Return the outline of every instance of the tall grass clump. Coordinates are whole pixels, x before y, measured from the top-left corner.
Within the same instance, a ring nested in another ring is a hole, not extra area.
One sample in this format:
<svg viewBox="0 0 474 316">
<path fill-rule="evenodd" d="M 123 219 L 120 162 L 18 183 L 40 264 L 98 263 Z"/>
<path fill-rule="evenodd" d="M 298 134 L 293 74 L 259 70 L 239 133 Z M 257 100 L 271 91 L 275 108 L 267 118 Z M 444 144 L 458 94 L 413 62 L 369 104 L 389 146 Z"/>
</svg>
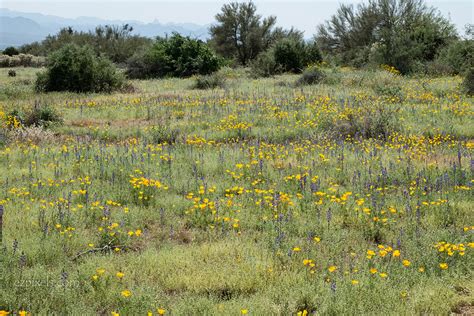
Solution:
<svg viewBox="0 0 474 316">
<path fill-rule="evenodd" d="M 195 89 L 203 90 L 210 89 L 224 88 L 226 82 L 225 78 L 222 74 L 216 73 L 215 74 L 207 75 L 201 75 L 196 77 L 195 80 L 193 87 Z"/>
</svg>

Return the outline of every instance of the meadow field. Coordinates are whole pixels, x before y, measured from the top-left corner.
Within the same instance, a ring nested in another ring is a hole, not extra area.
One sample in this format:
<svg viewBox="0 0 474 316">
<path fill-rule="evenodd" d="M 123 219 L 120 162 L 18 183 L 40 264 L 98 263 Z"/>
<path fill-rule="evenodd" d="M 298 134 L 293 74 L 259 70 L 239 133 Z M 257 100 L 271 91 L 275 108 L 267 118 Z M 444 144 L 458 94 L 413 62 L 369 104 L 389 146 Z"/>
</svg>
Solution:
<svg viewBox="0 0 474 316">
<path fill-rule="evenodd" d="M 297 75 L 283 75 L 265 79 L 252 79 L 245 70 L 221 69 L 226 81 L 225 89 L 193 90 L 194 79 L 132 80 L 127 90 L 110 94 L 34 93 L 35 68 L 16 68 L 16 77 L 7 77 L 8 69 L 0 69 L 0 203 L 4 208 L 0 254 L 0 315 L 327 315 L 441 315 L 474 313 L 473 247 L 474 203 L 472 188 L 474 181 L 474 101 L 460 90 L 461 77 L 403 77 L 390 68 L 374 71 L 327 67 L 323 83 L 296 87 Z M 42 127 L 26 126 L 27 120 L 43 120 Z"/>
</svg>

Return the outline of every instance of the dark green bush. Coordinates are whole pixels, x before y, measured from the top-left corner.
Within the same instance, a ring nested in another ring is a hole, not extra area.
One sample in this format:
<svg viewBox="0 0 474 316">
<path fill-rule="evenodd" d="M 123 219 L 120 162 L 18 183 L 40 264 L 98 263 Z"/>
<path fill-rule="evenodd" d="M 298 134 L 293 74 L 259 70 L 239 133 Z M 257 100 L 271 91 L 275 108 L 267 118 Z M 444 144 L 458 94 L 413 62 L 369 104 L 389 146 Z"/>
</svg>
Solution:
<svg viewBox="0 0 474 316">
<path fill-rule="evenodd" d="M 325 76 L 325 74 L 319 69 L 315 67 L 311 67 L 307 69 L 306 69 L 300 77 L 296 82 L 296 86 L 311 85 L 320 83 L 324 80 Z"/>
<path fill-rule="evenodd" d="M 268 51 L 261 53 L 251 65 L 253 75 L 256 76 L 267 77 L 284 72 L 301 73 L 305 67 L 311 64 L 319 62 L 322 60 L 320 52 L 317 46 L 314 42 L 308 44 L 304 42 L 303 38 L 299 38 L 294 36 L 284 38 L 275 43 Z"/>
<path fill-rule="evenodd" d="M 276 63 L 282 71 L 286 72 L 301 73 L 307 65 L 318 62 L 322 60 L 320 52 L 317 46 L 314 42 L 308 44 L 303 41 L 303 39 L 285 38 L 276 43 L 273 48 L 274 59 Z"/>
<path fill-rule="evenodd" d="M 196 89 L 209 89 L 224 88 L 225 86 L 225 77 L 218 73 L 214 73 L 216 74 L 206 75 L 200 75 L 195 78 L 195 82 L 193 88 Z"/>
<path fill-rule="evenodd" d="M 81 47 L 73 44 L 69 44 L 48 56 L 47 72 L 39 73 L 37 77 L 36 86 L 36 91 L 61 91 L 84 92 L 110 92 L 121 88 L 124 83 L 124 79 L 117 69 L 109 60 L 104 57 L 97 57 L 89 46 Z"/>
<path fill-rule="evenodd" d="M 471 67 L 466 73 L 465 77 L 463 81 L 463 88 L 466 94 L 470 95 L 474 95 L 474 67 Z"/>
<path fill-rule="evenodd" d="M 373 63 L 377 65 L 385 64 L 393 66 L 403 74 L 413 73 L 418 62 L 425 63 L 434 60 L 440 49 L 444 47 L 457 38 L 457 33 L 454 25 L 437 10 L 427 5 L 427 1 L 419 0 L 373 0 L 364 2 L 356 6 L 342 3 L 337 12 L 326 23 L 319 26 L 316 39 L 320 48 L 327 56 L 331 56 L 341 64 L 359 67 Z"/>
<path fill-rule="evenodd" d="M 251 77 L 268 77 L 273 76 L 281 72 L 279 67 L 275 60 L 274 55 L 272 50 L 269 50 L 258 55 L 258 56 L 255 60 L 251 62 Z"/>
<path fill-rule="evenodd" d="M 441 50 L 437 58 L 437 63 L 445 65 L 450 68 L 451 72 L 454 74 L 459 74 L 464 72 L 471 67 L 474 67 L 474 40 L 461 40 L 453 42 L 448 46 Z"/>
<path fill-rule="evenodd" d="M 286 38 L 276 43 L 273 49 L 273 53 L 275 61 L 280 67 L 281 71 L 287 72 L 300 73 L 306 65 L 305 66 L 306 59 L 306 55 L 304 42 L 295 40 L 294 39 Z"/>
<path fill-rule="evenodd" d="M 19 52 L 17 48 L 11 46 L 9 47 L 8 47 L 3 50 L 3 54 L 10 56 L 19 55 Z"/>
<path fill-rule="evenodd" d="M 139 50 L 132 56 L 127 60 L 127 66 L 126 73 L 127 77 L 132 78 L 147 78 L 152 77 L 152 71 L 151 67 L 152 63 L 147 55 L 147 51 L 144 49 Z"/>
<path fill-rule="evenodd" d="M 222 64 L 220 59 L 212 52 L 208 45 L 201 41 L 181 36 L 175 32 L 170 38 L 158 38 L 154 44 L 146 49 L 138 52 L 127 61 L 127 76 L 131 78 L 151 78 L 174 77 L 188 77 L 194 75 L 205 75 L 210 74 L 218 70 Z"/>
<path fill-rule="evenodd" d="M 40 72 L 36 74 L 35 89 L 38 92 L 46 91 L 50 84 L 49 83 L 49 76 L 48 72 Z"/>
<path fill-rule="evenodd" d="M 323 61 L 323 59 L 321 51 L 315 40 L 313 40 L 305 44 L 305 66 L 316 63 L 319 63 Z"/>
<path fill-rule="evenodd" d="M 118 71 L 111 61 L 105 58 L 97 58 L 95 65 L 94 76 L 94 83 L 95 81 L 94 91 L 110 92 L 118 89 L 122 89 L 125 84 L 124 76 L 120 73 Z"/>
</svg>

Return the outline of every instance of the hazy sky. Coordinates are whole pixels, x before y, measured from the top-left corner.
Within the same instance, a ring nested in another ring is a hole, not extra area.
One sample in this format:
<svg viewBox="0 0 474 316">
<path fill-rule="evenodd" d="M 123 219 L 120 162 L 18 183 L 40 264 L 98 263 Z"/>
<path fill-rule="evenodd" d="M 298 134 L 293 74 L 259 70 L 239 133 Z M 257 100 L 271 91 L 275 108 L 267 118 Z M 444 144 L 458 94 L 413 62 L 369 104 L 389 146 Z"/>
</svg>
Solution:
<svg viewBox="0 0 474 316">
<path fill-rule="evenodd" d="M 60 1 L 54 0 L 0 0 L 0 7 L 26 12 L 35 12 L 71 18 L 80 16 L 97 17 L 105 19 L 134 20 L 149 22 L 157 20 L 163 23 L 174 22 L 178 23 L 189 22 L 200 24 L 213 23 L 215 15 L 223 4 L 231 1 L 218 0 L 214 1 L 207 0 L 141 0 L 137 1 L 97 0 L 92 1 L 64 0 Z M 272 14 L 277 16 L 278 25 L 285 27 L 293 26 L 305 32 L 306 36 L 314 33 L 317 25 L 331 16 L 335 11 L 340 3 L 357 3 L 362 1 L 352 0 L 341 0 L 337 1 L 323 0 L 298 0 L 294 1 L 254 0 L 258 7 L 258 12 L 264 16 Z M 474 23 L 474 0 L 428 0 L 427 3 L 436 7 L 456 25 L 460 31 L 464 34 L 464 26 L 469 23 Z"/>
</svg>

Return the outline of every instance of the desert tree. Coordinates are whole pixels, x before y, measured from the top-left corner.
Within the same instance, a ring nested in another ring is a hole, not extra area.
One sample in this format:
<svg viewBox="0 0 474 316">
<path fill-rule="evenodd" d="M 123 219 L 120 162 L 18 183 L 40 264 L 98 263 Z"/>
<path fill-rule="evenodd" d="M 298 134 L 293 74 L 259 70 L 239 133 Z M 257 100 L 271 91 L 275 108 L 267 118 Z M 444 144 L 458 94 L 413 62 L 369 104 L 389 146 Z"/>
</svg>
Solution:
<svg viewBox="0 0 474 316">
<path fill-rule="evenodd" d="M 357 6 L 342 4 L 336 13 L 325 23 L 319 26 L 316 36 L 317 44 L 326 55 L 336 56 L 336 61 L 345 64 L 360 66 L 370 61 L 388 64 L 394 66 L 404 73 L 410 72 L 416 63 L 434 60 L 439 49 L 458 37 L 457 36 L 454 26 L 434 8 L 427 6 L 423 0 L 371 0 L 366 3 L 362 3 Z"/>
<path fill-rule="evenodd" d="M 247 65 L 249 61 L 255 59 L 261 52 L 266 50 L 272 43 L 275 35 L 273 31 L 276 21 L 276 16 L 271 16 L 264 18 L 257 14 L 257 6 L 252 2 L 242 3 L 234 2 L 232 3 L 223 5 L 221 12 L 215 16 L 217 23 L 210 28 L 211 39 L 211 43 L 215 50 L 225 58 L 234 59 L 239 63 L 243 65 Z"/>
</svg>

